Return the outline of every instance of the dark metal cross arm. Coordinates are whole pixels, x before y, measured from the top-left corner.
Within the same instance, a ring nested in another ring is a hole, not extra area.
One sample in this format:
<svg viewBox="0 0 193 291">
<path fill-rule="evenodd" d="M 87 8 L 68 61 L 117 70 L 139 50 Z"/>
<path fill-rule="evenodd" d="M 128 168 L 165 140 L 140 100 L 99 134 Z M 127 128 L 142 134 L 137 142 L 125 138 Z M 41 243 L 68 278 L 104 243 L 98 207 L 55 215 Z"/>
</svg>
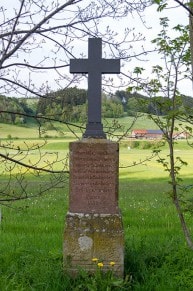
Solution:
<svg viewBox="0 0 193 291">
<path fill-rule="evenodd" d="M 97 74 L 97 68 L 99 69 L 99 73 L 102 74 L 116 74 L 120 73 L 120 59 L 101 59 L 95 66 L 86 59 L 71 59 L 70 62 L 70 73 L 88 73 L 92 71 L 93 69 Z"/>
<path fill-rule="evenodd" d="M 101 59 L 101 73 L 104 74 L 119 74 L 120 72 L 120 59 Z"/>
<path fill-rule="evenodd" d="M 86 59 L 71 59 L 70 62 L 70 73 L 88 73 L 89 71 L 88 60 Z"/>
</svg>

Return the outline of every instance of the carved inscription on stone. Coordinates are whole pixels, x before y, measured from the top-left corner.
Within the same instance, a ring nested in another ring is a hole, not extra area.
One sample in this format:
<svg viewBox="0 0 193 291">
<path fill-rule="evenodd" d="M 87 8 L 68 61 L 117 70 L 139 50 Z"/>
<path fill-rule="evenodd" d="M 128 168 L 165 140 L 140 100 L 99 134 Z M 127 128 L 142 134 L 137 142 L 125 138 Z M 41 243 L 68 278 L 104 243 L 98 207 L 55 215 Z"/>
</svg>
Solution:
<svg viewBox="0 0 193 291">
<path fill-rule="evenodd" d="M 88 142 L 75 142 L 70 145 L 70 212 L 97 213 L 118 213 L 118 146 L 116 143 L 112 143 L 108 141 L 104 141 L 101 143 L 96 143 L 89 140 Z"/>
</svg>

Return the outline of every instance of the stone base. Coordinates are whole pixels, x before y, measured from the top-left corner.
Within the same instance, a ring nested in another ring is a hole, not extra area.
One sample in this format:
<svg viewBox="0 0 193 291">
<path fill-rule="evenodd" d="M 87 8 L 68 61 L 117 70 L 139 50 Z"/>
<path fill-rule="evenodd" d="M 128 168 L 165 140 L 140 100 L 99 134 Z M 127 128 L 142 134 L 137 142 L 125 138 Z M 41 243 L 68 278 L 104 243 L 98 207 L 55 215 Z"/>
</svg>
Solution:
<svg viewBox="0 0 193 291">
<path fill-rule="evenodd" d="M 98 264 L 91 261 L 94 257 L 104 264 L 102 271 L 113 270 L 114 274 L 122 277 L 124 270 L 124 245 L 122 219 L 120 214 L 92 214 L 72 213 L 68 212 L 66 218 L 66 225 L 64 233 L 64 246 L 63 250 L 64 254 L 64 268 L 72 275 L 76 275 L 79 269 L 81 268 L 89 272 L 95 272 Z M 110 262 L 115 262 L 114 267 L 110 266 Z"/>
</svg>

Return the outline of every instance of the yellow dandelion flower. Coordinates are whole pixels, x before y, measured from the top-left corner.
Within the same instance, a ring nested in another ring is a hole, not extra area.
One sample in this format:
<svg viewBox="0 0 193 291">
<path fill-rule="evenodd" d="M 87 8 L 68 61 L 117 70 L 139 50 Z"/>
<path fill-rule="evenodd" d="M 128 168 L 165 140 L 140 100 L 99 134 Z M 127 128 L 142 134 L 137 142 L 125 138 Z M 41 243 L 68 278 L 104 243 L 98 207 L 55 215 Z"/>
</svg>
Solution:
<svg viewBox="0 0 193 291">
<path fill-rule="evenodd" d="M 96 265 L 100 268 L 101 268 L 105 265 L 101 262 L 100 262 Z"/>
<path fill-rule="evenodd" d="M 112 261 L 108 264 L 111 264 L 109 265 L 113 267 L 115 264 L 116 263 Z"/>
<path fill-rule="evenodd" d="M 93 262 L 98 262 L 98 259 L 97 258 L 93 258 L 92 261 Z"/>
</svg>

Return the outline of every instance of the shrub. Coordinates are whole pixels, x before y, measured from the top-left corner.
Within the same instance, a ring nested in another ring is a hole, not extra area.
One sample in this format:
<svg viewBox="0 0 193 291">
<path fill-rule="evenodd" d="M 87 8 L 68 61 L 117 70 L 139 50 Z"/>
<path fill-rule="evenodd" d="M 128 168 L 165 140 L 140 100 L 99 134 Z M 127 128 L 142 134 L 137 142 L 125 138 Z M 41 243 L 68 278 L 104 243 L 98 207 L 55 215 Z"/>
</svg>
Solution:
<svg viewBox="0 0 193 291">
<path fill-rule="evenodd" d="M 139 148 L 140 144 L 141 143 L 137 140 L 135 140 L 131 142 L 130 147 L 133 148 Z"/>
</svg>

